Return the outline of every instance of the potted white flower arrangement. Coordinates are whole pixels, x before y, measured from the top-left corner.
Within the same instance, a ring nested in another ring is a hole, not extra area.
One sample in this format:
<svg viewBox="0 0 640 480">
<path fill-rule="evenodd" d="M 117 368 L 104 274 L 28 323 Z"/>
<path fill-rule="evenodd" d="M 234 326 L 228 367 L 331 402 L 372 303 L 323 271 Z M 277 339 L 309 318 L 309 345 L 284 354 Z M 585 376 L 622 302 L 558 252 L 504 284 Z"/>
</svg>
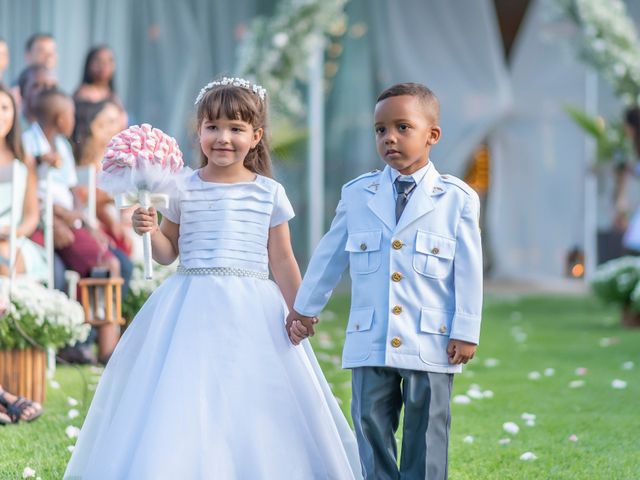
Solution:
<svg viewBox="0 0 640 480">
<path fill-rule="evenodd" d="M 626 256 L 606 262 L 599 266 L 594 274 L 591 284 L 594 293 L 606 302 L 619 305 L 621 309 L 623 326 L 634 328 L 640 327 L 640 257 Z"/>
<path fill-rule="evenodd" d="M 26 278 L 18 278 L 12 284 L 10 293 L 8 278 L 0 277 L 0 302 L 5 306 L 0 306 L 0 384 L 14 392 L 42 403 L 45 395 L 46 359 L 46 348 L 55 348 L 85 340 L 90 330 L 90 326 L 84 322 L 84 311 L 79 303 L 68 298 L 64 293 L 46 288 L 40 284 Z"/>
</svg>

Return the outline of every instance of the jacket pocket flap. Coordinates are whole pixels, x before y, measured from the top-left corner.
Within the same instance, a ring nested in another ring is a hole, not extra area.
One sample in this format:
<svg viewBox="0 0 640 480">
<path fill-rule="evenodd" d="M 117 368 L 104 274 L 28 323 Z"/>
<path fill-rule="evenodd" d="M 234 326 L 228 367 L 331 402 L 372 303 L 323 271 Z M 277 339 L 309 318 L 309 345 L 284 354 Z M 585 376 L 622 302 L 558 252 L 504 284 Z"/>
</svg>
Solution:
<svg viewBox="0 0 640 480">
<path fill-rule="evenodd" d="M 456 241 L 450 238 L 428 232 L 418 231 L 416 238 L 416 251 L 422 253 L 445 259 L 453 259 L 456 245 Z"/>
<path fill-rule="evenodd" d="M 350 313 L 347 329 L 347 333 L 352 332 L 357 332 L 369 330 L 371 327 L 374 314 L 374 307 L 367 307 L 365 308 L 360 308 L 352 309 Z"/>
<path fill-rule="evenodd" d="M 449 335 L 451 321 L 454 313 L 441 310 L 426 308 L 421 308 L 420 330 L 425 333 L 444 335 Z"/>
<path fill-rule="evenodd" d="M 380 250 L 382 233 L 382 230 L 375 230 L 377 231 L 355 232 L 349 234 L 346 245 L 346 251 L 363 253 Z"/>
</svg>

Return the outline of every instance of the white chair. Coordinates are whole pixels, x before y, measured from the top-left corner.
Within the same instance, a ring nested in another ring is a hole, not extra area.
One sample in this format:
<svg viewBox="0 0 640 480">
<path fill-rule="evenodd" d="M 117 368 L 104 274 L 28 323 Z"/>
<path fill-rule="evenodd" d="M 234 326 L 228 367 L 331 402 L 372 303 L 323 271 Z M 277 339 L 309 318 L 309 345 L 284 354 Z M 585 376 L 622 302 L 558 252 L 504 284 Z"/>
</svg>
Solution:
<svg viewBox="0 0 640 480">
<path fill-rule="evenodd" d="M 96 165 L 89 165 L 76 167 L 76 172 L 78 180 L 78 186 L 85 186 L 88 192 L 87 203 L 84 210 L 85 217 L 92 228 L 97 228 L 96 200 L 97 196 L 96 191 Z"/>
</svg>

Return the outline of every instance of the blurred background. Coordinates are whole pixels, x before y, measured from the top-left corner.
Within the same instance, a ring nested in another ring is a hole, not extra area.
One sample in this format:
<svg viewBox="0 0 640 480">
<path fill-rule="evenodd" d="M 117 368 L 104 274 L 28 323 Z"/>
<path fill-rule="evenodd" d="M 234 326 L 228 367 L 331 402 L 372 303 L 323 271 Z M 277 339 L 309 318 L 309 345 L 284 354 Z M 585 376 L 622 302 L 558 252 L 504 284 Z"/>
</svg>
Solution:
<svg viewBox="0 0 640 480">
<path fill-rule="evenodd" d="M 115 90 L 129 114 L 130 123 L 151 123 L 179 139 L 188 159 L 195 159 L 193 99 L 204 84 L 221 75 L 245 75 L 265 84 L 271 96 L 273 138 L 278 179 L 285 184 L 298 214 L 292 224 L 296 252 L 304 265 L 310 249 L 331 220 L 343 182 L 382 165 L 375 152 L 371 117 L 377 94 L 391 84 L 404 81 L 421 82 L 432 88 L 441 100 L 443 137 L 431 156 L 440 172 L 453 174 L 468 181 L 482 197 L 486 271 L 489 278 L 543 281 L 589 276 L 596 264 L 619 253 L 622 231 L 615 230 L 614 191 L 616 158 L 598 159 L 598 143 L 582 129 L 567 111 L 569 107 L 606 122 L 620 122 L 625 108 L 638 99 L 624 99 L 598 67 L 579 56 L 590 32 L 574 15 L 577 2 L 553 0 L 469 0 L 453 2 L 414 0 L 361 0 L 316 2 L 285 0 L 187 0 L 179 2 L 164 0 L 60 0 L 0 0 L 0 35 L 6 40 L 10 60 L 1 80 L 12 85 L 25 65 L 25 41 L 36 32 L 50 32 L 57 45 L 56 73 L 60 86 L 70 94 L 81 84 L 85 56 L 90 46 L 109 45 L 116 63 Z M 637 26 L 640 21 L 640 3 L 629 0 L 621 16 Z M 631 211 L 636 204 L 634 179 L 625 191 Z M 607 8 L 607 2 L 588 2 Z"/>
</svg>

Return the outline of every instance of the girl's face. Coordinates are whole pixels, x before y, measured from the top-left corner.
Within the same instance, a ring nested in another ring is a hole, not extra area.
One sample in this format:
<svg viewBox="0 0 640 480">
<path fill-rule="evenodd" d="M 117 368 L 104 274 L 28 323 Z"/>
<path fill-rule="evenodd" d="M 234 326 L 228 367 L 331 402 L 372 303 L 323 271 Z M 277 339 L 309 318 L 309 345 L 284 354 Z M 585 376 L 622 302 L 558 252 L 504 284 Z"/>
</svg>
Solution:
<svg viewBox="0 0 640 480">
<path fill-rule="evenodd" d="M 201 123 L 199 133 L 201 148 L 208 160 L 208 164 L 218 167 L 243 166 L 243 162 L 250 149 L 254 148 L 262 138 L 263 128 L 254 129 L 252 125 L 247 122 L 237 119 L 229 119 L 225 117 L 221 117 L 214 120 L 206 119 Z"/>
<path fill-rule="evenodd" d="M 111 103 L 107 103 L 104 107 L 91 123 L 90 128 L 91 132 L 91 136 L 95 141 L 97 147 L 101 150 L 105 148 L 113 136 L 117 134 L 121 130 L 122 114 L 119 108 L 115 105 Z"/>
<path fill-rule="evenodd" d="M 15 113 L 11 99 L 8 94 L 4 92 L 0 92 L 0 139 L 5 139 L 11 130 L 14 124 Z"/>
<path fill-rule="evenodd" d="M 89 67 L 91 77 L 96 81 L 109 81 L 113 76 L 115 69 L 115 63 L 113 53 L 108 49 L 101 49 L 94 56 Z"/>
</svg>

